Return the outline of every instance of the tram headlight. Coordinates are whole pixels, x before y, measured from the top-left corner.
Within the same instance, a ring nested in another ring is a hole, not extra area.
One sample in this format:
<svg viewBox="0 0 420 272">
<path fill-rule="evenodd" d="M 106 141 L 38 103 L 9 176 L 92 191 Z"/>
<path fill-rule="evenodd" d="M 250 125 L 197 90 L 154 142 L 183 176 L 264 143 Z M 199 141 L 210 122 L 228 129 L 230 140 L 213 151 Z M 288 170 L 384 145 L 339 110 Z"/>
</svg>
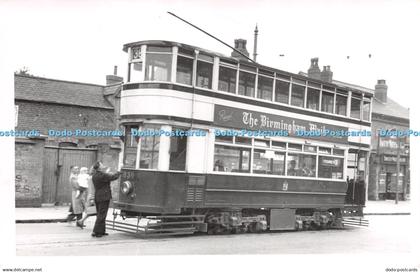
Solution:
<svg viewBox="0 0 420 272">
<path fill-rule="evenodd" d="M 126 195 L 127 195 L 133 191 L 133 184 L 129 181 L 124 181 L 121 186 L 121 192 Z"/>
</svg>

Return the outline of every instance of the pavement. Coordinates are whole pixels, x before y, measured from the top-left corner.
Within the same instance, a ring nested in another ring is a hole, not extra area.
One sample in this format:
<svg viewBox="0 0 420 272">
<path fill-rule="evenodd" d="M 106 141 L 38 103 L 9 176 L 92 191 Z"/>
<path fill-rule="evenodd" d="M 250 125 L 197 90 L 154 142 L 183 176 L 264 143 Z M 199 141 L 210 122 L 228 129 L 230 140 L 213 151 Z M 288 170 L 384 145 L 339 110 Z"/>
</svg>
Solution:
<svg viewBox="0 0 420 272">
<path fill-rule="evenodd" d="M 47 205 L 47 206 L 32 208 L 15 208 L 15 217 L 16 223 L 38 223 L 61 222 L 66 222 L 66 218 L 68 214 L 69 206 L 53 206 Z M 364 215 L 409 215 L 411 212 L 411 206 L 409 200 L 405 201 L 400 201 L 396 205 L 394 200 L 383 200 L 379 201 L 367 201 L 366 206 L 364 209 Z M 108 218 L 106 219 L 112 220 L 112 215 L 113 209 L 111 208 L 108 213 Z"/>
</svg>

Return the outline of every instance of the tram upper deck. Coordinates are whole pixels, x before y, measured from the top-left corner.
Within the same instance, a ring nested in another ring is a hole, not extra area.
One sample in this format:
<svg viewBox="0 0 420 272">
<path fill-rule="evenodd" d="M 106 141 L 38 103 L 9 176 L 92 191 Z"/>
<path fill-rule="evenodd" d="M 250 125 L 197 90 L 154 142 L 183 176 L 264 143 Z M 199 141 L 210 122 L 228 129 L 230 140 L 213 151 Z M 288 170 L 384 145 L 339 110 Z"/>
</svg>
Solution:
<svg viewBox="0 0 420 272">
<path fill-rule="evenodd" d="M 322 178 L 319 174 L 319 163 L 340 165 L 341 169 L 346 168 L 349 150 L 354 154 L 369 151 L 371 138 L 362 131 L 370 131 L 371 123 L 371 107 L 373 92 L 363 88 L 351 88 L 343 85 L 318 80 L 223 55 L 189 45 L 166 41 L 142 41 L 124 45 L 124 49 L 128 54 L 128 76 L 121 95 L 121 122 L 128 128 L 137 128 L 141 124 L 160 129 L 191 128 L 209 131 L 210 137 L 189 137 L 188 148 L 203 155 L 214 156 L 214 161 L 211 157 L 205 167 L 198 166 L 199 162 L 189 159 L 190 170 L 201 169 L 197 172 L 215 172 L 217 154 L 226 158 L 229 144 L 247 147 L 247 141 L 239 137 L 228 136 L 223 144 L 223 136 L 218 137 L 210 130 L 219 129 L 276 131 L 281 130 L 289 131 L 289 137 L 278 136 L 270 137 L 254 137 L 251 141 L 253 156 L 242 154 L 238 157 L 253 157 L 249 163 L 253 164 L 258 149 L 270 149 L 265 157 L 274 157 L 278 154 L 272 150 L 281 150 L 285 141 L 284 148 L 291 151 L 287 158 L 292 158 L 293 152 L 314 152 L 318 154 L 317 159 L 300 158 L 308 164 L 317 164 L 316 177 Z M 334 174 L 330 171 L 329 178 L 345 181 L 346 174 L 341 171 Z M 156 169 L 164 170 L 169 168 L 167 160 L 161 165 L 156 161 Z M 298 135 L 298 131 L 313 132 L 315 136 L 307 136 Z M 345 134 L 339 135 L 324 135 L 325 130 Z M 161 149 L 172 143 L 161 142 Z M 248 165 L 248 171 L 258 173 L 259 169 L 251 169 Z M 161 162 L 165 152 L 158 151 Z M 335 160 L 328 160 L 327 156 L 339 158 Z M 281 175 L 288 174 L 284 166 Z M 136 168 L 141 168 L 141 162 L 137 162 Z M 268 140 L 260 143 L 256 139 Z M 134 149 L 134 157 L 139 156 Z M 235 172 L 243 172 L 240 168 Z M 298 150 L 293 150 L 293 144 Z"/>
</svg>

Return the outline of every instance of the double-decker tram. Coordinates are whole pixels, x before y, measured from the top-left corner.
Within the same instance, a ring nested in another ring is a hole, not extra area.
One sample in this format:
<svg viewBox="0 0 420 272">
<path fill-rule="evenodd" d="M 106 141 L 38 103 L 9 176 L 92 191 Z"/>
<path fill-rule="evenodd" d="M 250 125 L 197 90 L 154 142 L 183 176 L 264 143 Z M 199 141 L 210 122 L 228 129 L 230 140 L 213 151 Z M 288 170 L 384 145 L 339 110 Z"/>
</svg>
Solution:
<svg viewBox="0 0 420 272">
<path fill-rule="evenodd" d="M 364 204 L 370 137 L 363 132 L 370 131 L 372 91 L 339 83 L 322 81 L 268 67 L 245 60 L 226 56 L 193 46 L 169 41 L 143 41 L 123 45 L 128 55 L 128 78 L 121 93 L 121 123 L 125 129 L 123 164 L 118 201 L 114 201 L 114 221 L 109 221 L 108 225 L 121 231 L 160 234 L 259 232 L 263 231 L 333 228 L 341 228 L 346 213 L 360 212 Z"/>
</svg>

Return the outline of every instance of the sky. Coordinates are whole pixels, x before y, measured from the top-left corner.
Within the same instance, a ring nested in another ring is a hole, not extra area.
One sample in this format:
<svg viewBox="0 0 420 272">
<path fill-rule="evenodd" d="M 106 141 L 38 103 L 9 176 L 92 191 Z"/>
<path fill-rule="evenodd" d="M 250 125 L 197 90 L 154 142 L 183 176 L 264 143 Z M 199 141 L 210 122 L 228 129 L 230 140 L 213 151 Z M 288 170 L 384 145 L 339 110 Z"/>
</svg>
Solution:
<svg viewBox="0 0 420 272">
<path fill-rule="evenodd" d="M 420 1 L 223 1 L 80 1 L 22 1 L 0 0 L 0 41 L 10 47 L 6 55 L 11 61 L 10 68 L 16 71 L 26 66 L 33 75 L 51 78 L 99 84 L 105 84 L 105 75 L 113 72 L 114 64 L 119 67 L 118 74 L 126 78 L 127 55 L 122 50 L 123 44 L 148 39 L 171 40 L 198 46 L 228 55 L 232 50 L 166 13 L 170 11 L 202 28 L 233 46 L 234 38 L 248 39 L 247 49 L 252 54 L 254 28 L 258 23 L 258 63 L 291 72 L 308 71 L 311 57 L 318 57 L 320 66 L 330 65 L 335 79 L 359 85 L 373 89 L 378 79 L 385 79 L 389 87 L 389 96 L 406 107 L 414 107 L 411 95 L 416 87 L 417 67 L 420 62 L 418 27 L 420 23 Z"/>
</svg>

